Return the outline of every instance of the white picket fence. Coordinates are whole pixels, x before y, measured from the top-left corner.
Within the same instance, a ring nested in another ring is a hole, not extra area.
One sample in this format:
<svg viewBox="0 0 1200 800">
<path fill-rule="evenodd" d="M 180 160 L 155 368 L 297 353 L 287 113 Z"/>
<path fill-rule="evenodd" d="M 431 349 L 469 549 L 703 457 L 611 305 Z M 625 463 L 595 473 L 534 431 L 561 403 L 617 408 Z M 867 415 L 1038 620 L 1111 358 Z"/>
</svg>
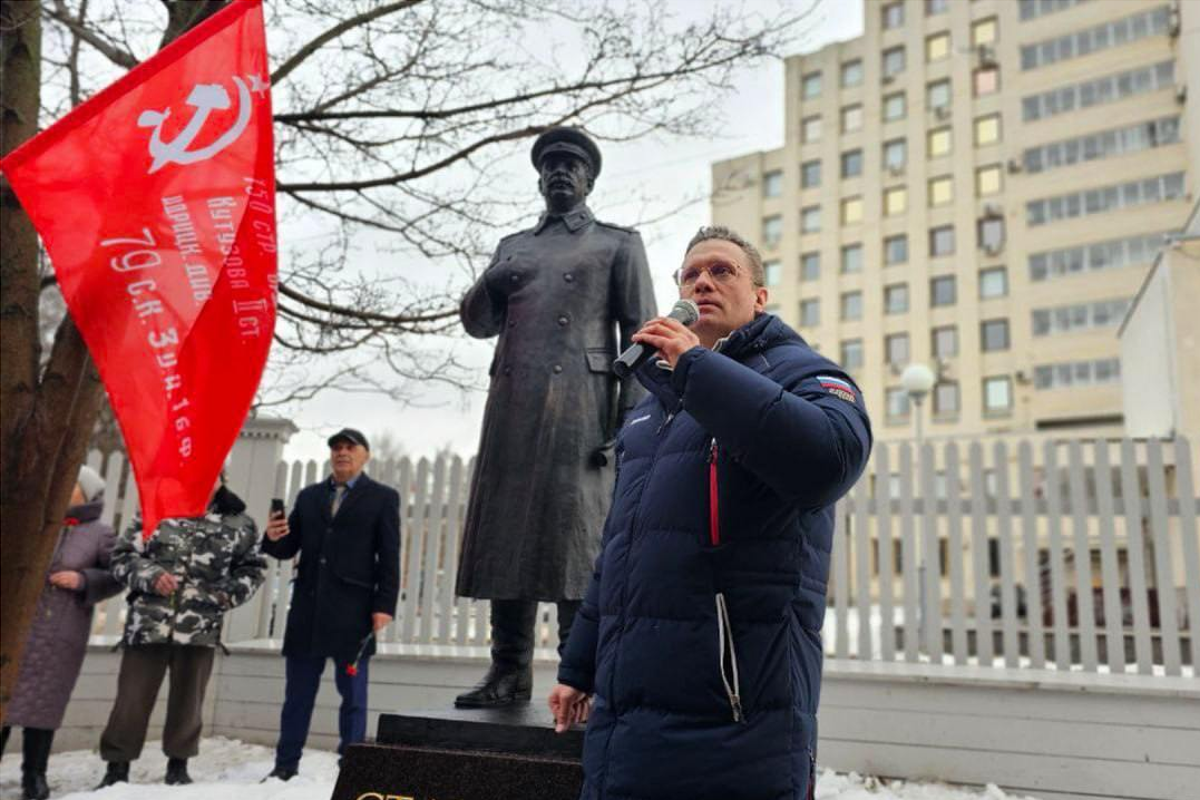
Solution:
<svg viewBox="0 0 1200 800">
<path fill-rule="evenodd" d="M 825 638 L 827 654 L 840 659 L 1172 675 L 1192 674 L 1199 654 L 1195 629 L 1200 616 L 1200 553 L 1191 449 L 1187 441 L 1125 441 L 966 442 L 914 448 L 909 444 L 877 446 L 866 474 L 838 507 Z M 371 476 L 398 489 L 402 499 L 402 591 L 396 619 L 380 637 L 385 644 L 486 645 L 488 603 L 454 597 L 454 581 L 472 464 L 456 456 L 432 459 L 373 462 Z M 237 611 L 230 640 L 281 639 L 294 567 L 273 560 L 266 583 L 250 604 Z M 313 461 L 277 464 L 273 493 L 292 505 L 300 488 L 321 479 L 327 466 Z M 138 496 L 118 454 L 102 465 L 111 488 L 126 481 L 125 490 L 105 511 L 105 520 L 120 526 L 132 517 Z M 118 634 L 125 603 L 117 596 L 97 618 L 95 634 Z M 544 647 L 557 645 L 554 606 L 545 604 L 539 638 Z M 262 523 L 269 496 L 245 498 Z M 99 453 L 88 460 L 99 469 Z"/>
</svg>

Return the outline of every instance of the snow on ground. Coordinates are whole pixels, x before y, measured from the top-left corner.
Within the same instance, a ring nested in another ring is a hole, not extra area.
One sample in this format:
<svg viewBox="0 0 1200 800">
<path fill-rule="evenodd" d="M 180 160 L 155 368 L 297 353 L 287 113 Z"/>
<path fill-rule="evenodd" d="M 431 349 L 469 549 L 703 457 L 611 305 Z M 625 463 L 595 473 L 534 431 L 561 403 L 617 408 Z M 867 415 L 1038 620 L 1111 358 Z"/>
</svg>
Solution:
<svg viewBox="0 0 1200 800">
<path fill-rule="evenodd" d="M 298 776 L 287 783 L 276 780 L 259 783 L 274 765 L 272 749 L 221 737 L 203 739 L 200 755 L 189 763 L 189 771 L 196 783 L 181 787 L 166 787 L 161 783 L 166 764 L 160 742 L 147 742 L 142 758 L 133 764 L 130 783 L 93 791 L 104 772 L 104 764 L 94 751 L 72 751 L 51 756 L 49 778 L 53 798 L 64 800 L 206 800 L 235 796 L 237 800 L 330 800 L 337 774 L 337 756 L 333 753 L 307 750 Z M 821 775 L 816 792 L 817 800 L 1033 800 L 1005 793 L 993 785 L 984 790 L 972 790 L 934 783 L 888 782 L 825 770 Z M 15 730 L 0 768 L 0 800 L 17 800 L 20 796 L 20 732 Z"/>
</svg>

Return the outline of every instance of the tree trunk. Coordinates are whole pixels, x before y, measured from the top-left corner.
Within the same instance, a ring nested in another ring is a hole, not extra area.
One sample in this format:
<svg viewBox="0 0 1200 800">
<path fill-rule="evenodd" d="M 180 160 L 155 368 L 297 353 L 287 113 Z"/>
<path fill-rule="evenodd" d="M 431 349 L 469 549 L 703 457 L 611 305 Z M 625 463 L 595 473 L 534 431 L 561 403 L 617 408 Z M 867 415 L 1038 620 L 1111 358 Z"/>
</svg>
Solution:
<svg viewBox="0 0 1200 800">
<path fill-rule="evenodd" d="M 69 315 L 60 323 L 46 368 L 39 377 L 37 235 L 6 180 L 0 179 L 0 410 L 0 603 L 5 621 L 0 628 L 0 722 L 4 717 L 18 674 L 20 659 L 63 518 L 103 397 L 103 389 L 84 342 Z M 36 133 L 40 96 L 41 2 L 15 3 L 0 3 L 0 158 Z M 210 0 L 198 3 L 171 3 L 164 44 L 217 11 L 224 3 Z"/>
</svg>

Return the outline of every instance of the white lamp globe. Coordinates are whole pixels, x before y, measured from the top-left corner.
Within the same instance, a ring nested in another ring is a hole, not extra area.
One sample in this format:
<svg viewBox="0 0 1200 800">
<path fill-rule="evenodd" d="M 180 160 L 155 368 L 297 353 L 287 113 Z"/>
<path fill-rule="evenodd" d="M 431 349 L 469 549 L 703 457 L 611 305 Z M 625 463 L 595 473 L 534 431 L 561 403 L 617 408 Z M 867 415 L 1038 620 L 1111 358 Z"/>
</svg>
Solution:
<svg viewBox="0 0 1200 800">
<path fill-rule="evenodd" d="M 922 363 L 911 363 L 903 370 L 900 380 L 902 387 L 913 397 L 920 398 L 927 394 L 932 388 L 937 380 L 933 371 L 926 365 Z"/>
</svg>

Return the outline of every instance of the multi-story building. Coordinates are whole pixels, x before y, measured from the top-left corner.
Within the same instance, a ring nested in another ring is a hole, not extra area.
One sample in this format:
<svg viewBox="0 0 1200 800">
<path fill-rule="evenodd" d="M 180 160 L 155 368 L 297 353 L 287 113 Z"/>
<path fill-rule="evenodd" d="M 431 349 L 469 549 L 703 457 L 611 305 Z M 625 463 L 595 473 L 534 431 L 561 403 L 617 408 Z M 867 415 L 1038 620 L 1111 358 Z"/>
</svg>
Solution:
<svg viewBox="0 0 1200 800">
<path fill-rule="evenodd" d="M 743 232 L 762 246 L 772 307 L 813 345 L 848 368 L 863 387 L 881 440 L 912 436 L 912 408 L 898 376 L 908 362 L 928 363 L 939 376 L 928 403 L 929 437 L 1044 431 L 1074 435 L 1120 434 L 1123 412 L 1117 329 L 1167 232 L 1177 231 L 1189 214 L 1196 170 L 1189 179 L 1179 12 L 1176 0 L 865 0 L 865 34 L 786 61 L 786 130 L 784 147 L 714 164 L 712 219 Z"/>
</svg>

